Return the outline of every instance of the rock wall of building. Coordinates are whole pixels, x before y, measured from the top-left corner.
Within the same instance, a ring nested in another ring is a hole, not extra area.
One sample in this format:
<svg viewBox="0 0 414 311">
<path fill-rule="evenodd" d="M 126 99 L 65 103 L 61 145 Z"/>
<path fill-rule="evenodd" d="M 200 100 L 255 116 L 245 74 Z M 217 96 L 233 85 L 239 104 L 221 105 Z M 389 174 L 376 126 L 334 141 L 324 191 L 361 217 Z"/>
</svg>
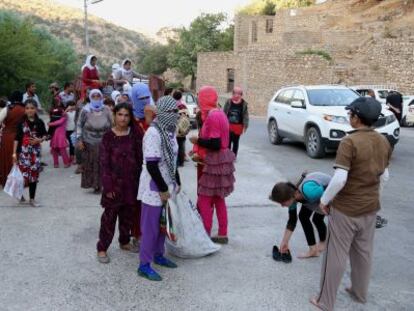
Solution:
<svg viewBox="0 0 414 311">
<path fill-rule="evenodd" d="M 326 84 L 337 83 L 349 85 L 364 84 L 392 85 L 405 94 L 414 94 L 414 33 L 396 38 L 388 36 L 383 26 L 378 26 L 376 33 L 372 27 L 359 26 L 351 30 L 340 29 L 330 26 L 335 18 L 343 18 L 341 10 L 316 15 L 315 10 L 309 9 L 283 10 L 272 16 L 236 16 L 234 52 L 218 53 L 200 53 L 198 60 L 197 87 L 207 84 L 215 86 L 221 94 L 228 94 L 228 69 L 234 69 L 234 83 L 244 88 L 246 97 L 254 114 L 264 115 L 269 101 L 276 90 L 284 85 L 305 84 Z M 304 53 L 308 49 L 325 53 L 325 57 Z M 270 24 L 273 30 L 269 31 Z"/>
</svg>

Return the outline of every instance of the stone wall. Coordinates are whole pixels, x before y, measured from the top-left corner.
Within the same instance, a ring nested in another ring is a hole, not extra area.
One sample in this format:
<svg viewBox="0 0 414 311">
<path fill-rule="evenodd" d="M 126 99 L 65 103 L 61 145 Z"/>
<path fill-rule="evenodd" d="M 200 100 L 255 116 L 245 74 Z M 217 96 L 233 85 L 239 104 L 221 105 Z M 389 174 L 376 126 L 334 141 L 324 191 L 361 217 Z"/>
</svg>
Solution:
<svg viewBox="0 0 414 311">
<path fill-rule="evenodd" d="M 197 90 L 202 86 L 206 85 L 210 85 L 216 87 L 219 93 L 222 94 L 227 93 L 227 69 L 234 68 L 236 67 L 236 63 L 238 59 L 233 52 L 211 52 L 209 53 L 202 53 L 198 55 L 198 60 L 197 69 L 198 73 L 202 73 L 197 78 L 196 84 Z"/>
<path fill-rule="evenodd" d="M 324 84 L 339 83 L 348 85 L 367 84 L 395 85 L 403 94 L 414 94 L 414 35 L 396 38 L 388 38 L 379 28 L 377 34 L 363 26 L 349 31 L 330 27 L 333 19 L 341 17 L 342 11 L 333 11 L 328 14 L 318 14 L 310 8 L 293 10 L 284 10 L 277 12 L 276 16 L 237 16 L 235 22 L 235 33 L 234 52 L 218 53 L 200 53 L 198 59 L 197 88 L 207 84 L 215 86 L 221 94 L 227 94 L 227 69 L 235 69 L 235 84 L 243 87 L 252 112 L 259 115 L 264 115 L 269 101 L 276 90 L 285 85 L 304 84 Z M 318 55 L 302 55 L 298 53 L 309 49 L 324 51 L 332 57 L 331 62 Z M 266 20 L 273 20 L 273 32 L 266 32 Z M 253 22 L 257 29 L 256 41 L 253 41 Z"/>
</svg>

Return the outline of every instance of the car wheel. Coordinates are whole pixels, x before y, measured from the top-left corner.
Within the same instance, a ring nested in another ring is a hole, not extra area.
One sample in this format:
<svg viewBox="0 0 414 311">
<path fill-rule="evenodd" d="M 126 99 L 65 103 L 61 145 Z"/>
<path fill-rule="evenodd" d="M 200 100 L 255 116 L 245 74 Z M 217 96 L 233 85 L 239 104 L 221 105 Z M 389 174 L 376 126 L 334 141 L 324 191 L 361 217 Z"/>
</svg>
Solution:
<svg viewBox="0 0 414 311">
<path fill-rule="evenodd" d="M 306 135 L 306 142 L 305 140 L 307 154 L 312 158 L 323 158 L 325 155 L 325 147 L 320 133 L 317 127 L 311 127 L 307 130 Z"/>
<path fill-rule="evenodd" d="M 271 120 L 268 125 L 268 131 L 269 139 L 272 144 L 277 145 L 281 144 L 283 140 L 283 137 L 280 136 L 276 120 Z"/>
</svg>

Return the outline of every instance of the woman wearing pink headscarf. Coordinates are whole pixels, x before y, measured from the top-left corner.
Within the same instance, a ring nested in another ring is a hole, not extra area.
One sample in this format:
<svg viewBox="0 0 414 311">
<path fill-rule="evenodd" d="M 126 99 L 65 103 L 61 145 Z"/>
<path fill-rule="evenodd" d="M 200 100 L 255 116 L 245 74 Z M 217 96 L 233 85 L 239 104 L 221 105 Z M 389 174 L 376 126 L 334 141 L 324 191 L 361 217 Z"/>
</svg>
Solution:
<svg viewBox="0 0 414 311">
<path fill-rule="evenodd" d="M 229 150 L 229 123 L 225 113 L 217 108 L 218 95 L 215 89 L 210 86 L 205 86 L 200 89 L 198 96 L 199 104 L 201 111 L 201 117 L 203 124 L 198 137 L 197 136 L 191 137 L 190 141 L 197 146 L 198 154 L 200 159 L 203 163 L 203 170 L 198 182 L 198 208 L 202 218 L 206 231 L 210 236 L 212 227 L 214 209 L 215 207 L 219 226 L 218 232 L 218 236 L 211 238 L 215 243 L 228 244 L 227 229 L 227 210 L 225 198 L 233 192 L 235 179 L 233 174 L 235 170 L 234 165 L 235 156 L 233 152 Z"/>
</svg>

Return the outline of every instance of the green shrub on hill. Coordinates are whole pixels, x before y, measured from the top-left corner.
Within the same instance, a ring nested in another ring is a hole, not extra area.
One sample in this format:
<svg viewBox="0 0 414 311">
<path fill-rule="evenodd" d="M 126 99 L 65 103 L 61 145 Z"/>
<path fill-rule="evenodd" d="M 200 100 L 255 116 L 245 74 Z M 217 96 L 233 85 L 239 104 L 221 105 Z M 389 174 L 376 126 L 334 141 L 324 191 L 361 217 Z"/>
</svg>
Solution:
<svg viewBox="0 0 414 311">
<path fill-rule="evenodd" d="M 24 90 L 24 84 L 28 81 L 36 81 L 40 94 L 45 100 L 47 92 L 47 88 L 50 83 L 56 81 L 62 84 L 67 81 L 73 80 L 79 70 L 80 66 L 75 52 L 70 42 L 58 39 L 44 28 L 36 28 L 30 21 L 19 18 L 16 14 L 5 11 L 0 11 L 0 50 L 0 89 L 0 95 L 8 95 L 15 90 Z"/>
</svg>

